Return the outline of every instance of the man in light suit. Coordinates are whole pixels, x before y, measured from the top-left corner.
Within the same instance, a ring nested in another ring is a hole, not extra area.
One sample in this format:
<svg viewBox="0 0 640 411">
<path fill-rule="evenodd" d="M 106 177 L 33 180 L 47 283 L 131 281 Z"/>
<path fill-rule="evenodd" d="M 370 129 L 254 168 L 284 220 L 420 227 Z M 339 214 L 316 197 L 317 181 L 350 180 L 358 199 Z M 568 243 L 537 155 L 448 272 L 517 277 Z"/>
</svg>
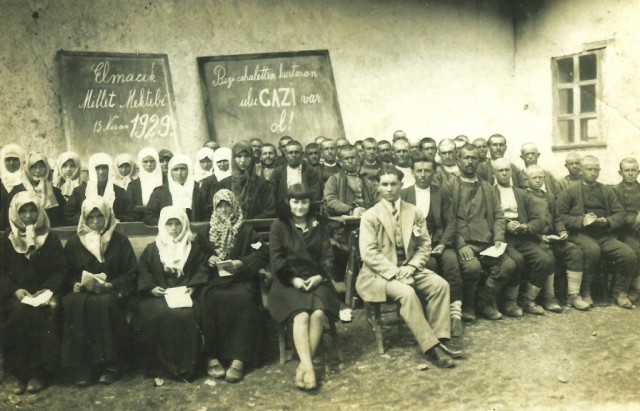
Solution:
<svg viewBox="0 0 640 411">
<path fill-rule="evenodd" d="M 356 283 L 356 290 L 365 302 L 384 302 L 390 300 L 400 303 L 400 313 L 415 337 L 422 351 L 439 367 L 448 368 L 455 366 L 451 358 L 461 356 L 463 353 L 445 345 L 450 337 L 449 285 L 443 278 L 425 268 L 431 249 L 431 241 L 426 229 L 425 218 L 422 212 L 414 206 L 400 199 L 403 174 L 396 169 L 391 167 L 384 167 L 381 172 L 379 187 L 381 201 L 367 211 L 362 215 L 360 229 L 360 252 L 364 263 Z M 427 318 L 425 318 L 421 298 L 426 302 Z"/>
<path fill-rule="evenodd" d="M 423 156 L 413 161 L 412 170 L 416 184 L 401 190 L 401 199 L 418 207 L 426 219 L 427 232 L 430 236 L 432 244 L 431 258 L 427 261 L 426 268 L 437 273 L 448 282 L 450 289 L 450 303 L 452 345 L 460 345 L 463 334 L 463 326 L 461 317 L 462 297 L 462 279 L 455 246 L 456 230 L 450 199 L 451 195 L 447 190 L 431 184 L 436 173 L 434 160 Z"/>
</svg>

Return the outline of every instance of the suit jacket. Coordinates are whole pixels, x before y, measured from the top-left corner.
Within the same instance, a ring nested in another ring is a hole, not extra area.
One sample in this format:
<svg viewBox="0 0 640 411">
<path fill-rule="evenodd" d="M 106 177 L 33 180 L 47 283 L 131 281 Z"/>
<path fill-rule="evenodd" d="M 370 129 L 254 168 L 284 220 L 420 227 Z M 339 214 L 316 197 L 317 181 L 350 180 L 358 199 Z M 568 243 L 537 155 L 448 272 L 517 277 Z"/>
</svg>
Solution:
<svg viewBox="0 0 640 411">
<path fill-rule="evenodd" d="M 627 201 L 625 197 L 625 193 L 623 181 L 618 184 L 614 186 L 613 185 L 613 189 L 616 194 L 621 205 L 625 211 L 625 222 L 624 224 L 625 228 L 631 229 L 635 223 L 637 216 L 638 212 L 632 213 L 634 212 L 627 212 Z M 640 185 L 640 183 L 636 182 L 635 185 Z M 640 206 L 640 204 L 636 206 Z"/>
<path fill-rule="evenodd" d="M 488 183 L 479 179 L 478 182 L 483 193 L 487 215 L 487 220 L 489 227 L 492 227 L 492 238 L 493 242 L 498 241 L 504 241 L 505 231 L 505 221 L 499 198 Z M 460 206 L 460 186 L 461 182 L 460 177 L 456 177 L 453 181 L 452 186 L 452 205 L 454 218 L 457 218 L 458 210 Z M 456 247 L 459 249 L 467 244 L 461 236 L 456 233 Z"/>
<path fill-rule="evenodd" d="M 442 164 L 438 164 L 436 167 L 436 173 L 433 180 L 433 184 L 438 186 L 449 191 L 451 190 L 452 182 L 457 176 L 451 173 L 446 170 Z"/>
<path fill-rule="evenodd" d="M 330 215 L 344 215 L 349 213 L 354 207 L 353 203 L 355 196 L 348 184 L 347 176 L 342 170 L 329 178 L 326 183 L 324 189 L 324 196 L 327 210 Z M 364 200 L 364 208 L 367 209 L 373 206 L 378 200 L 378 191 L 375 184 L 365 177 L 359 176 L 361 183 L 362 193 Z"/>
<path fill-rule="evenodd" d="M 430 203 L 429 213 L 426 217 L 427 230 L 431 238 L 433 245 L 443 244 L 448 247 L 454 247 L 456 234 L 454 217 L 452 211 L 450 194 L 437 186 L 431 186 Z M 401 199 L 416 206 L 416 194 L 415 185 L 401 190 Z"/>
<path fill-rule="evenodd" d="M 556 199 L 554 194 L 548 191 L 544 192 L 533 192 L 529 190 L 529 193 L 539 214 L 541 215 L 544 222 L 544 227 L 541 234 L 552 234 L 554 233 L 559 234 L 566 230 L 564 223 L 556 211 Z"/>
<path fill-rule="evenodd" d="M 305 163 L 302 163 L 302 184 L 311 191 L 314 197 L 314 200 L 320 200 L 322 197 L 322 183 L 321 178 L 316 170 Z M 272 174 L 270 180 L 273 185 L 276 201 L 284 203 L 286 198 L 287 188 L 287 171 L 288 167 L 286 162 L 275 169 Z"/>
<path fill-rule="evenodd" d="M 571 232 L 579 232 L 583 230 L 583 219 L 585 212 L 583 188 L 583 183 L 570 185 L 558 194 L 556 204 L 556 209 L 563 221 L 567 229 Z M 609 224 L 608 231 L 614 231 L 623 226 L 625 222 L 625 212 L 614 191 L 611 187 L 595 182 L 601 189 L 604 197 L 607 210 L 607 220 Z"/>
<path fill-rule="evenodd" d="M 489 183 L 491 185 L 495 184 L 495 179 L 493 174 L 493 170 L 491 162 L 491 159 L 488 158 L 485 162 L 478 163 L 478 168 L 476 173 L 478 177 Z M 522 171 L 516 166 L 512 163 L 510 163 L 510 166 L 512 174 L 512 186 L 520 188 L 527 188 L 526 177 Z"/>
<path fill-rule="evenodd" d="M 541 210 L 537 208 L 529 193 L 522 189 L 513 187 L 514 196 L 517 204 L 518 220 L 519 224 L 525 224 L 529 227 L 528 234 L 537 235 L 541 234 L 545 227 L 545 223 L 542 217 Z M 494 192 L 497 198 L 500 200 L 500 194 L 498 186 L 493 186 Z"/>
<path fill-rule="evenodd" d="M 359 246 L 363 265 L 356 282 L 356 290 L 364 300 L 370 302 L 386 302 L 386 283 L 392 280 L 399 271 L 396 249 L 395 232 L 395 225 L 392 214 L 381 200 L 361 216 Z M 411 265 L 420 271 L 424 270 L 431 251 L 431 242 L 422 213 L 413 205 L 402 200 L 399 212 L 399 222 L 401 229 L 406 258 L 401 265 Z"/>
</svg>

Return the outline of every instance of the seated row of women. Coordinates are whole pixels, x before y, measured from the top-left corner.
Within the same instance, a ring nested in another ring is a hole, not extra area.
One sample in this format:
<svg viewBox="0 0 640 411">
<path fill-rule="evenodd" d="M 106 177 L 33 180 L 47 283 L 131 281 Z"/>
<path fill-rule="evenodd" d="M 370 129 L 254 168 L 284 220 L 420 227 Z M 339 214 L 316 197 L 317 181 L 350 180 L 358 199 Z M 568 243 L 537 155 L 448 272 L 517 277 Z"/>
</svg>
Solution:
<svg viewBox="0 0 640 411">
<path fill-rule="evenodd" d="M 275 217 L 275 203 L 273 189 L 267 181 L 256 175 L 250 144 L 243 142 L 234 145 L 232 153 L 231 172 L 214 174 L 208 160 L 209 174 L 201 167 L 194 171 L 191 160 L 187 155 L 177 154 L 168 161 L 167 172 L 163 174 L 158 151 L 153 148 L 145 148 L 139 152 L 135 176 L 131 168 L 122 165 L 136 164 L 127 156 L 118 156 L 116 162 L 106 153 L 96 153 L 89 158 L 87 182 L 80 182 L 80 160 L 77 154 L 69 152 L 63 153 L 59 158 L 56 172 L 52 174 L 46 156 L 41 152 L 33 151 L 27 154 L 17 145 L 10 144 L 2 148 L 0 167 L 2 210 L 0 217 L 0 230 L 8 229 L 8 206 L 16 192 L 28 191 L 38 196 L 48 216 L 52 227 L 78 224 L 81 204 L 88 196 L 103 196 L 112 206 L 118 221 L 143 221 L 148 225 L 157 225 L 161 208 L 171 204 L 187 210 L 189 221 L 207 221 L 212 212 L 211 203 L 214 194 L 221 188 L 229 189 L 235 194 L 247 219 Z"/>
<path fill-rule="evenodd" d="M 332 257 L 328 230 L 325 223 L 314 216 L 309 193 L 299 184 L 289 190 L 289 204 L 271 227 L 269 246 L 263 245 L 254 231 L 245 224 L 240 205 L 232 191 L 223 188 L 215 193 L 209 227 L 199 233 L 192 233 L 187 214 L 180 206 L 166 206 L 160 212 L 157 238 L 144 249 L 138 263 L 129 239 L 115 230 L 118 221 L 106 197 L 90 196 L 82 203 L 76 235 L 69 239 L 64 247 L 50 228 L 49 219 L 36 195 L 28 191 L 16 193 L 9 208 L 10 229 L 2 239 L 0 274 L 2 339 L 6 370 L 16 375 L 15 393 L 40 391 L 60 369 L 70 372 L 76 384 L 84 386 L 97 381 L 107 384 L 117 381 L 127 359 L 135 358 L 158 384 L 167 376 L 190 380 L 204 365 L 210 376 L 236 382 L 243 378 L 245 367 L 255 363 L 264 324 L 258 289 L 258 271 L 270 262 L 274 280 L 269 292 L 268 310 L 277 324 L 293 320 L 293 335 L 300 362 L 294 381 L 299 389 L 315 389 L 316 383 L 312 360 L 322 335 L 325 314 L 337 319 L 340 302 L 330 279 Z"/>
</svg>

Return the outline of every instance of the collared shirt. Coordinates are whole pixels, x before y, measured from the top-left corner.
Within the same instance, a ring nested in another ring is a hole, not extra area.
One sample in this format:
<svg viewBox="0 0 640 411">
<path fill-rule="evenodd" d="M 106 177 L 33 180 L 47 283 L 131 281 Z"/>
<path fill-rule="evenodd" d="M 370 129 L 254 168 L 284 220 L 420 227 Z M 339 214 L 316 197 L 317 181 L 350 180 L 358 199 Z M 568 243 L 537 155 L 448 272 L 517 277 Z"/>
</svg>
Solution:
<svg viewBox="0 0 640 411">
<path fill-rule="evenodd" d="M 296 168 L 293 168 L 289 166 L 287 166 L 287 187 L 290 187 L 296 184 L 302 184 L 302 167 L 301 165 Z"/>
<path fill-rule="evenodd" d="M 428 216 L 430 208 L 430 202 L 431 186 L 425 189 L 419 188 L 416 184 L 415 188 L 416 196 L 416 203 L 417 207 L 423 211 L 425 217 Z"/>
<path fill-rule="evenodd" d="M 518 212 L 517 203 L 513 189 L 511 186 L 505 187 L 498 185 L 498 190 L 499 190 L 502 209 L 503 209 L 505 218 L 510 219 L 518 219 Z"/>
</svg>

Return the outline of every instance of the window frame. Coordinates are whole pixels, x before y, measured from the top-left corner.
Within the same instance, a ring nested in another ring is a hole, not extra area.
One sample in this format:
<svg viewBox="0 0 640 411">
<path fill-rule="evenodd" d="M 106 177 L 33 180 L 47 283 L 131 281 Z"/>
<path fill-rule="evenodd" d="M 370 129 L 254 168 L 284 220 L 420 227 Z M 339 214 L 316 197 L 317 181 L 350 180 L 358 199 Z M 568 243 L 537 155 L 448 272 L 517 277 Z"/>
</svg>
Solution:
<svg viewBox="0 0 640 411">
<path fill-rule="evenodd" d="M 553 137 L 552 150 L 571 150 L 585 148 L 603 148 L 607 145 L 603 135 L 601 98 L 602 94 L 602 61 L 605 47 L 595 49 L 591 49 L 576 53 L 551 58 L 552 84 L 552 97 L 553 101 L 552 110 L 552 123 Z M 595 85 L 595 111 L 584 113 L 580 113 L 581 105 L 580 92 L 582 86 Z M 596 79 L 580 80 L 580 58 L 587 55 L 596 55 Z M 595 119 L 597 123 L 597 139 L 590 141 L 581 141 L 581 123 L 582 119 Z M 568 83 L 559 83 L 559 76 L 558 61 L 570 58 L 573 60 L 573 80 Z M 573 113 L 560 114 L 560 94 L 561 90 L 572 90 L 573 106 Z M 564 140 L 565 136 L 561 134 L 558 123 L 563 120 L 570 120 L 574 123 L 573 132 L 574 142 Z"/>
</svg>

